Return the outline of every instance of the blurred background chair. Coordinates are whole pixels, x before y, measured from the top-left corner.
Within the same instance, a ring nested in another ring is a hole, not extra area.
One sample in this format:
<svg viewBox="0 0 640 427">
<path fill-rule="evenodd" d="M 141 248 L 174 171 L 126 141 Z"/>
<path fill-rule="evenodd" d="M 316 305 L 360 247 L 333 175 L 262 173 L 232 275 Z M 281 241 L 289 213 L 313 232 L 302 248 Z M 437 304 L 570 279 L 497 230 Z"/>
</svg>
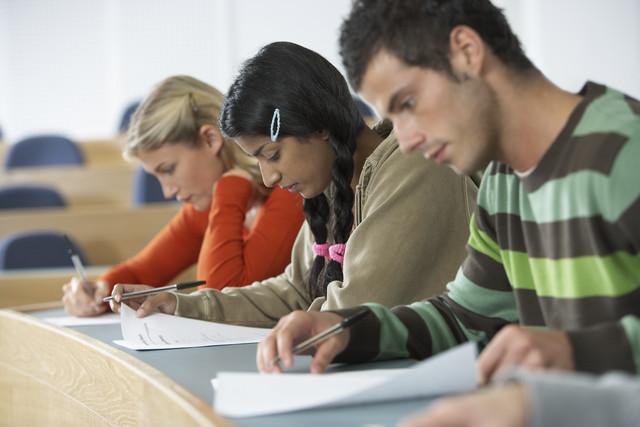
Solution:
<svg viewBox="0 0 640 427">
<path fill-rule="evenodd" d="M 84 165 L 84 157 L 78 145 L 66 137 L 55 135 L 42 135 L 28 138 L 19 141 L 9 146 L 7 152 L 4 165 L 6 169 L 21 167 L 36 167 L 58 165 Z"/>
<path fill-rule="evenodd" d="M 140 101 L 134 101 L 127 106 L 122 114 L 119 125 L 118 130 L 119 134 L 125 134 L 128 130 L 129 125 L 133 114 L 140 104 Z"/>
<path fill-rule="evenodd" d="M 63 234 L 49 231 L 31 231 L 18 233 L 6 236 L 0 241 L 0 271 L 20 269 L 55 268 L 73 267 L 68 251 L 68 247 Z M 81 248 L 70 238 L 71 245 L 73 249 L 85 265 L 88 265 L 86 258 L 82 252 Z"/>
<path fill-rule="evenodd" d="M 5 186 L 0 186 L 0 209 L 15 209 L 26 208 L 24 209 L 39 208 L 66 207 L 66 202 L 62 196 L 58 191 L 51 187 L 42 185 L 7 185 Z"/>
<path fill-rule="evenodd" d="M 370 126 L 378 120 L 376 115 L 372 108 L 365 102 L 361 98 L 356 95 L 351 95 L 360 113 L 363 117 L 366 123 Z"/>
<path fill-rule="evenodd" d="M 138 167 L 133 178 L 133 188 L 132 192 L 133 196 L 133 205 L 139 207 L 139 206 L 151 203 L 158 203 L 175 202 L 175 198 L 166 199 L 163 194 L 162 188 L 160 183 L 156 177 L 146 172 L 142 167 Z"/>
</svg>

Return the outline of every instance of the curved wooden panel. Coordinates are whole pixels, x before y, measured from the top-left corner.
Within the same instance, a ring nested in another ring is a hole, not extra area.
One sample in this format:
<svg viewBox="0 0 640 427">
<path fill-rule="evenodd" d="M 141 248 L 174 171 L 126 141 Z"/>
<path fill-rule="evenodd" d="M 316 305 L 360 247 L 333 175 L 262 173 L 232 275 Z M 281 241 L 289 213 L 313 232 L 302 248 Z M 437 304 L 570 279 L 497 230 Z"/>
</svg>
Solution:
<svg viewBox="0 0 640 427">
<path fill-rule="evenodd" d="M 25 305 L 52 302 L 56 301 L 60 303 L 62 296 L 62 286 L 70 280 L 76 273 L 74 269 L 41 269 L 8 271 L 0 273 L 0 308 L 12 308 Z M 176 277 L 172 282 L 184 282 L 197 280 L 197 272 L 195 264 Z M 108 266 L 96 266 L 86 268 L 87 278 L 93 282 L 108 270 Z"/>
<path fill-rule="evenodd" d="M 69 329 L 54 327 L 27 315 L 8 310 L 0 310 L 0 415 L 1 425 L 94 426 L 159 425 L 230 426 L 229 422 L 215 415 L 210 405 L 200 400 L 161 373 L 129 355 L 92 338 Z"/>
<path fill-rule="evenodd" d="M 0 308 L 8 308 L 31 304 L 51 302 L 56 300 L 59 304 L 63 295 L 62 288 L 63 284 L 68 282 L 76 273 L 74 269 L 36 269 L 32 270 L 17 270 L 4 272 L 0 273 Z M 103 267 L 90 267 L 86 269 L 88 279 L 94 281 L 105 272 L 109 269 L 104 265 Z"/>
</svg>

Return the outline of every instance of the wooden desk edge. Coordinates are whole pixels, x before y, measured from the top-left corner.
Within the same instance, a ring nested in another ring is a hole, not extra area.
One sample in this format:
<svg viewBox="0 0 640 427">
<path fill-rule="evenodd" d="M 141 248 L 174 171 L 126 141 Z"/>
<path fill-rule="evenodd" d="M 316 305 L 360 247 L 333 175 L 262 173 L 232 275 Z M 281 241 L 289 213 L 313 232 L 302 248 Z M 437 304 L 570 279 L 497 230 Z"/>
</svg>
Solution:
<svg viewBox="0 0 640 427">
<path fill-rule="evenodd" d="M 71 340 L 105 357 L 152 385 L 154 390 L 165 394 L 172 402 L 179 406 L 195 420 L 198 425 L 208 426 L 231 427 L 231 423 L 220 416 L 215 414 L 211 405 L 207 404 L 179 385 L 158 370 L 125 353 L 98 340 L 71 329 L 54 326 L 28 315 L 12 309 L 1 309 L 0 314 L 0 325 L 9 322 L 16 322 L 46 332 L 67 340 Z M 30 310 L 34 308 L 28 306 L 24 308 Z"/>
</svg>

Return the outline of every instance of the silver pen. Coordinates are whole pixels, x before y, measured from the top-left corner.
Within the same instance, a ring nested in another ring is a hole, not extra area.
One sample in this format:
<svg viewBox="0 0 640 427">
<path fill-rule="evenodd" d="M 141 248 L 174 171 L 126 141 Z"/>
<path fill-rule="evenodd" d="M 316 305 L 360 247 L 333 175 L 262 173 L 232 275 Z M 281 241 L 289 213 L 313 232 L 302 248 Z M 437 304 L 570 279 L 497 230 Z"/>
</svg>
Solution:
<svg viewBox="0 0 640 427">
<path fill-rule="evenodd" d="M 120 301 L 122 301 L 142 296 L 150 295 L 167 291 L 178 290 L 194 287 L 206 284 L 206 281 L 200 281 L 180 283 L 149 289 L 122 294 Z M 109 296 L 102 299 L 103 302 L 108 302 L 115 298 L 113 296 Z"/>
<path fill-rule="evenodd" d="M 67 251 L 70 257 L 71 261 L 78 276 L 81 281 L 81 285 L 86 293 L 91 296 L 95 295 L 94 294 L 95 290 L 91 285 L 88 280 L 85 269 L 79 256 L 74 252 L 72 244 L 68 236 L 64 233 L 63 237 L 67 245 Z"/>
</svg>

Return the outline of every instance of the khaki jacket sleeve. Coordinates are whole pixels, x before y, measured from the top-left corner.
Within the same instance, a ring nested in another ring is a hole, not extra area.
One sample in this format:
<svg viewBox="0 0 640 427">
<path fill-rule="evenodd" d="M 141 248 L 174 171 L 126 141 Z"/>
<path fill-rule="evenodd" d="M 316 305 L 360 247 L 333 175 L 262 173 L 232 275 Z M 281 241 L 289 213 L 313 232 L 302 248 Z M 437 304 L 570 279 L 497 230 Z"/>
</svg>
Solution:
<svg viewBox="0 0 640 427">
<path fill-rule="evenodd" d="M 307 289 L 308 276 L 313 257 L 311 246 L 313 241 L 311 231 L 305 221 L 298 234 L 292 252 L 292 261 L 281 275 L 238 288 L 226 288 L 221 291 L 213 290 L 202 290 L 188 295 L 184 294 L 175 294 L 178 296 L 175 314 L 181 316 L 225 323 L 259 327 L 273 327 L 279 318 L 295 310 L 305 310 L 309 307 L 310 299 Z"/>
<path fill-rule="evenodd" d="M 468 235 L 468 224 L 475 205 L 476 187 L 469 178 L 459 176 L 445 166 L 440 166 L 417 155 L 404 155 L 395 150 L 371 176 L 366 192 L 357 196 L 363 198 L 361 221 L 348 240 L 343 269 L 344 282 L 335 281 L 329 284 L 326 301 L 321 306 L 322 311 L 340 309 L 368 302 L 375 302 L 389 307 L 409 303 L 442 293 L 446 285 L 454 276 L 465 255 L 465 246 Z"/>
</svg>

